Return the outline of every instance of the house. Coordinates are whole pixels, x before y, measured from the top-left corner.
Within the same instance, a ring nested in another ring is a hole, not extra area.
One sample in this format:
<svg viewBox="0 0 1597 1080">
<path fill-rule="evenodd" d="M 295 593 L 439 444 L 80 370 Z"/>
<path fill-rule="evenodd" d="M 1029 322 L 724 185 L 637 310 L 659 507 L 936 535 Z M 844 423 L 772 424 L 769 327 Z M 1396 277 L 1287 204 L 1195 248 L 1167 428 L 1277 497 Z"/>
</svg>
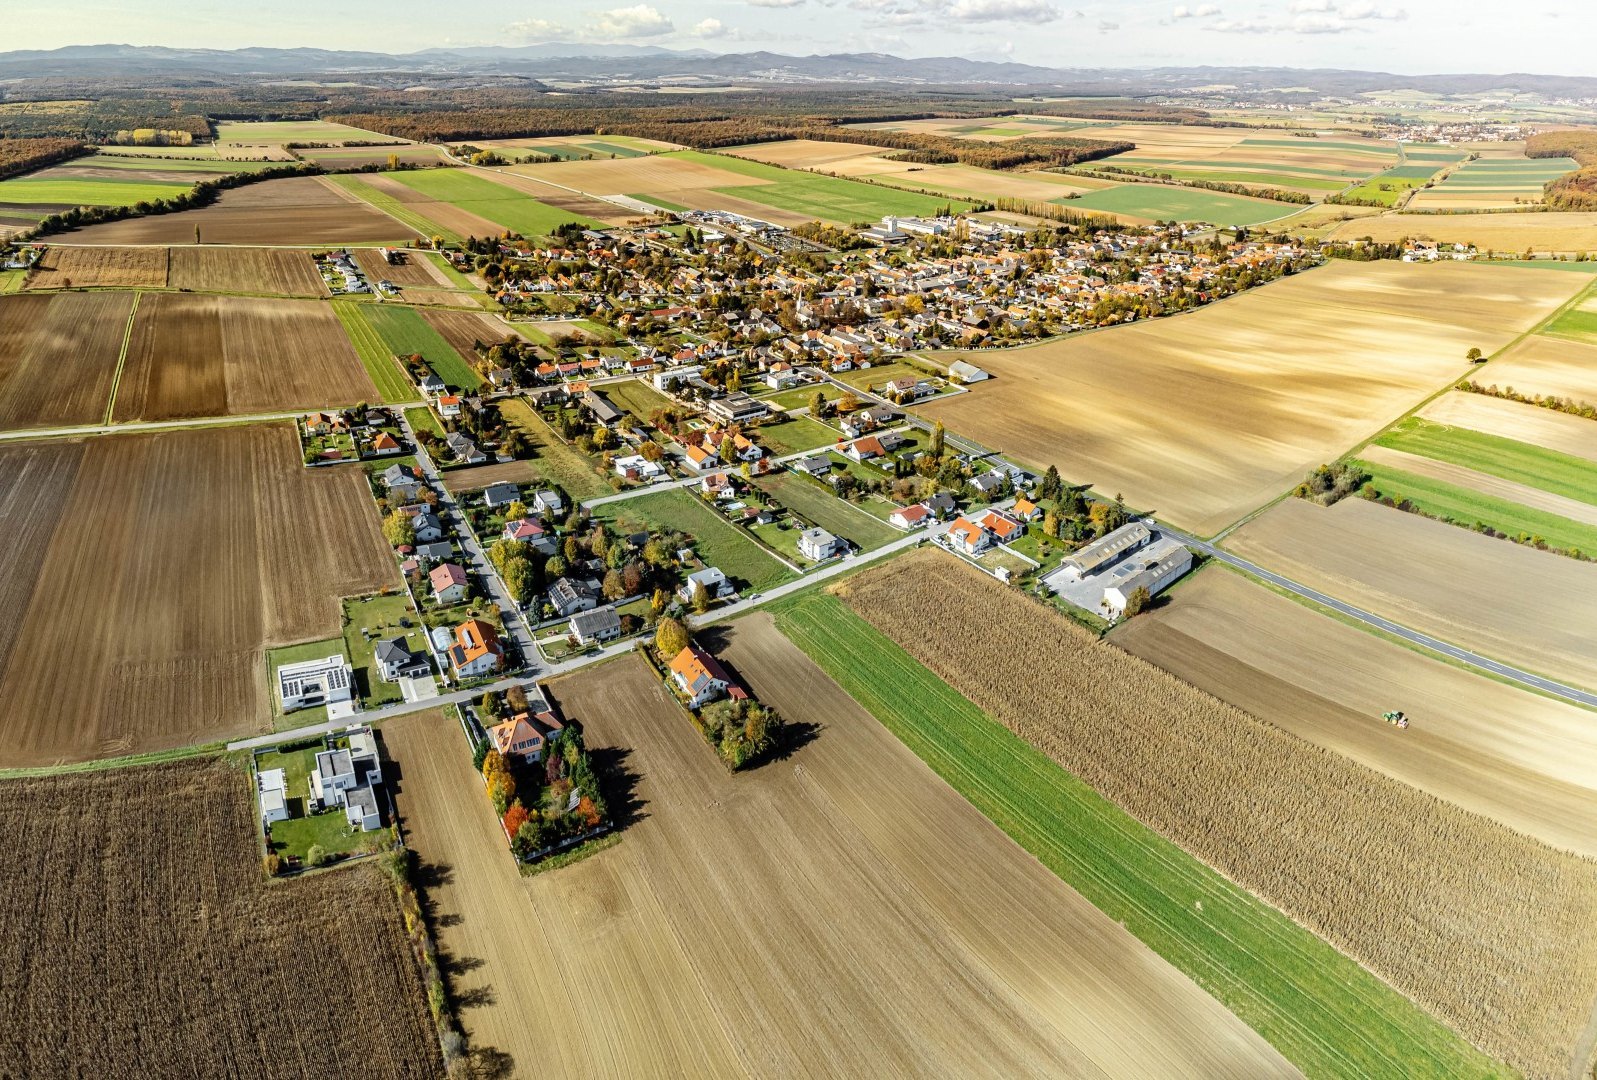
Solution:
<svg viewBox="0 0 1597 1080">
<path fill-rule="evenodd" d="M 391 502 L 411 502 L 418 496 L 422 488 L 420 476 L 414 468 L 396 464 L 383 471 L 379 478 Z"/>
<path fill-rule="evenodd" d="M 402 448 L 400 444 L 393 436 L 386 432 L 379 432 L 370 444 L 369 451 L 373 456 L 385 456 L 399 453 Z"/>
<path fill-rule="evenodd" d="M 879 438 L 868 436 L 851 442 L 843 451 L 846 456 L 858 462 L 863 462 L 884 456 L 886 451 Z"/>
<path fill-rule="evenodd" d="M 549 601 L 558 615 L 565 617 L 595 608 L 598 602 L 593 590 L 584 582 L 567 577 L 561 577 L 550 586 L 547 593 Z"/>
<path fill-rule="evenodd" d="M 971 556 L 977 555 L 991 547 L 993 538 L 987 531 L 973 521 L 961 516 L 952 523 L 947 532 L 948 542 L 955 550 Z"/>
<path fill-rule="evenodd" d="M 973 364 L 961 360 L 952 362 L 947 369 L 949 378 L 964 385 L 987 380 L 991 375 Z"/>
<path fill-rule="evenodd" d="M 552 518 L 565 512 L 563 501 L 559 493 L 553 490 L 541 490 L 534 495 L 534 506 L 542 513 Z"/>
<path fill-rule="evenodd" d="M 579 612 L 570 619 L 570 632 L 581 646 L 611 640 L 620 636 L 622 627 L 614 605 L 606 605 L 592 610 Z"/>
<path fill-rule="evenodd" d="M 454 553 L 454 546 L 452 542 L 446 541 L 435 541 L 427 543 L 418 543 L 415 549 L 416 558 L 431 561 L 436 561 L 450 558 Z"/>
<path fill-rule="evenodd" d="M 486 456 L 470 438 L 458 432 L 453 432 L 448 435 L 445 441 L 451 453 L 456 460 L 465 464 L 476 464 L 487 460 Z"/>
<path fill-rule="evenodd" d="M 425 396 L 434 397 L 444 394 L 447 388 L 443 380 L 435 374 L 429 373 L 419 382 L 418 387 Z"/>
<path fill-rule="evenodd" d="M 981 495 L 991 497 L 999 492 L 1010 478 L 1006 473 L 995 469 L 986 473 L 971 478 L 970 485 Z"/>
<path fill-rule="evenodd" d="M 767 404 L 741 392 L 731 392 L 708 403 L 707 407 L 709 412 L 727 422 L 743 422 L 765 416 L 770 410 Z"/>
<path fill-rule="evenodd" d="M 714 468 L 720 464 L 720 458 L 718 454 L 703 447 L 696 443 L 687 443 L 684 447 L 684 454 L 688 465 L 697 472 L 703 472 Z"/>
<path fill-rule="evenodd" d="M 1043 512 L 1040 506 L 1026 497 L 1022 496 L 1017 498 L 1010 512 L 1011 516 L 1023 522 L 1032 522 L 1041 517 Z"/>
<path fill-rule="evenodd" d="M 502 666 L 504 659 L 504 650 L 494 626 L 479 619 L 470 619 L 456 627 L 454 639 L 447 652 L 450 663 L 458 677 L 466 678 L 487 674 Z"/>
<path fill-rule="evenodd" d="M 799 551 L 804 557 L 819 562 L 847 552 L 847 544 L 826 530 L 816 527 L 812 527 L 803 531 L 800 536 L 798 546 Z"/>
<path fill-rule="evenodd" d="M 549 739 L 564 727 L 551 712 L 543 711 L 536 714 L 523 712 L 489 728 L 487 733 L 495 749 L 504 757 L 518 757 L 528 762 L 536 762 L 542 759 Z"/>
<path fill-rule="evenodd" d="M 678 596 L 685 604 L 692 601 L 696 585 L 703 585 L 707 596 L 712 600 L 724 598 L 736 593 L 733 584 L 718 568 L 707 566 L 686 576 L 684 584 L 678 591 Z"/>
<path fill-rule="evenodd" d="M 257 776 L 258 799 L 263 826 L 273 822 L 286 820 L 288 816 L 285 770 L 279 768 L 260 771 Z"/>
<path fill-rule="evenodd" d="M 341 653 L 324 658 L 308 660 L 280 666 L 277 671 L 279 699 L 284 712 L 353 700 L 352 670 Z"/>
<path fill-rule="evenodd" d="M 1166 537 L 1134 553 L 1104 575 L 1105 585 L 1101 607 L 1111 618 L 1118 619 L 1123 615 L 1130 597 L 1139 588 L 1145 589 L 1150 599 L 1190 570 L 1192 563 L 1191 552 L 1179 541 Z"/>
<path fill-rule="evenodd" d="M 715 472 L 703 477 L 700 482 L 701 493 L 715 498 L 719 498 L 731 492 L 732 486 L 727 474 L 723 472 Z"/>
<path fill-rule="evenodd" d="M 426 676 L 430 669 L 424 654 L 411 651 L 404 636 L 378 641 L 374 654 L 382 679 L 389 682 L 397 682 L 400 678 Z"/>
<path fill-rule="evenodd" d="M 816 478 L 823 478 L 829 475 L 832 469 L 832 460 L 827 454 L 816 454 L 793 461 L 790 467 L 794 470 Z"/>
<path fill-rule="evenodd" d="M 343 432 L 348 429 L 342 416 L 336 413 L 315 412 L 307 414 L 304 418 L 304 426 L 307 433 L 314 436 L 326 435 Z"/>
<path fill-rule="evenodd" d="M 973 519 L 978 526 L 992 535 L 997 543 L 1006 544 L 1024 535 L 1024 526 L 1002 512 L 989 508 Z"/>
<path fill-rule="evenodd" d="M 917 504 L 911 506 L 900 508 L 890 515 L 888 519 L 890 525 L 903 530 L 908 531 L 928 526 L 934 517 L 932 513 L 925 505 Z"/>
<path fill-rule="evenodd" d="M 369 832 L 381 827 L 381 818 L 374 788 L 382 782 L 381 767 L 374 736 L 369 728 L 350 728 L 346 747 L 325 750 L 318 753 L 309 780 L 312 807 L 318 809 L 342 807 L 349 825 Z"/>
<path fill-rule="evenodd" d="M 624 417 L 623 411 L 617 408 L 599 391 L 590 389 L 583 394 L 582 401 L 597 422 L 607 427 L 612 427 Z"/>
<path fill-rule="evenodd" d="M 799 373 L 788 365 L 773 365 L 771 370 L 765 375 L 764 382 L 771 390 L 781 390 L 797 385 L 801 380 Z"/>
<path fill-rule="evenodd" d="M 425 543 L 429 544 L 443 539 L 443 526 L 441 520 L 429 510 L 422 510 L 411 517 L 415 540 L 419 543 Z"/>
<path fill-rule="evenodd" d="M 502 388 L 510 385 L 513 381 L 513 371 L 507 367 L 498 367 L 490 370 L 488 377 L 491 384 L 496 388 Z"/>
<path fill-rule="evenodd" d="M 455 563 L 442 563 L 431 570 L 429 577 L 433 598 L 438 604 L 446 606 L 464 601 L 469 590 L 469 580 L 466 571 Z"/>
<path fill-rule="evenodd" d="M 642 482 L 652 481 L 664 475 L 664 470 L 658 463 L 648 460 L 639 453 L 614 459 L 613 464 L 617 474 L 626 479 Z"/>
<path fill-rule="evenodd" d="M 546 555 L 553 555 L 558 550 L 554 538 L 540 521 L 527 517 L 506 522 L 501 534 L 504 539 L 521 542 Z"/>
<path fill-rule="evenodd" d="M 437 403 L 439 415 L 444 418 L 452 418 L 460 416 L 462 409 L 460 396 L 454 395 L 444 395 L 437 398 Z"/>
<path fill-rule="evenodd" d="M 484 504 L 490 509 L 508 505 L 519 500 L 520 496 L 519 489 L 515 484 L 507 482 L 500 482 L 489 485 L 483 492 Z"/>
<path fill-rule="evenodd" d="M 1143 522 L 1131 522 L 1079 549 L 1061 563 L 1060 571 L 1066 581 L 1078 581 L 1092 574 L 1105 570 L 1126 556 L 1150 544 L 1152 540 L 1152 531 Z"/>
<path fill-rule="evenodd" d="M 670 662 L 669 669 L 672 681 L 687 700 L 690 707 L 696 709 L 724 695 L 731 697 L 735 700 L 748 697 L 746 692 L 733 681 L 716 659 L 697 646 L 691 643 Z"/>
</svg>

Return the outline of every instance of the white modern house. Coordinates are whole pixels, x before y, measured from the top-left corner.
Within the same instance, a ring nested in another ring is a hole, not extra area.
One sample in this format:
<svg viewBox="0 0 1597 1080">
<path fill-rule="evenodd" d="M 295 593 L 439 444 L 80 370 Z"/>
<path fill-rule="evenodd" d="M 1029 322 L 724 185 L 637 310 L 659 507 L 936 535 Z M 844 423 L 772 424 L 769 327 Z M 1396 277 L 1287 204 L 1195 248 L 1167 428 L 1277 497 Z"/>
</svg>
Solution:
<svg viewBox="0 0 1597 1080">
<path fill-rule="evenodd" d="M 806 558 L 819 562 L 844 553 L 847 549 L 846 543 L 827 531 L 818 527 L 813 527 L 803 531 L 800 536 L 798 547 L 801 554 Z"/>
<path fill-rule="evenodd" d="M 285 770 L 278 768 L 259 772 L 257 777 L 258 797 L 262 822 L 267 825 L 273 822 L 286 820 L 288 816 Z"/>
<path fill-rule="evenodd" d="M 277 671 L 279 699 L 284 713 L 308 708 L 353 700 L 352 670 L 340 653 L 328 657 L 283 665 Z"/>
<path fill-rule="evenodd" d="M 346 747 L 321 751 L 315 756 L 315 767 L 309 779 L 312 810 L 342 808 L 349 825 L 368 831 L 380 828 L 381 820 L 375 789 L 382 781 L 382 772 L 374 735 L 368 727 L 348 728 Z"/>
<path fill-rule="evenodd" d="M 707 596 L 712 600 L 728 597 L 735 592 L 733 584 L 718 568 L 708 566 L 686 576 L 684 584 L 678 591 L 678 598 L 687 604 L 692 601 L 696 585 L 703 585 Z"/>
</svg>

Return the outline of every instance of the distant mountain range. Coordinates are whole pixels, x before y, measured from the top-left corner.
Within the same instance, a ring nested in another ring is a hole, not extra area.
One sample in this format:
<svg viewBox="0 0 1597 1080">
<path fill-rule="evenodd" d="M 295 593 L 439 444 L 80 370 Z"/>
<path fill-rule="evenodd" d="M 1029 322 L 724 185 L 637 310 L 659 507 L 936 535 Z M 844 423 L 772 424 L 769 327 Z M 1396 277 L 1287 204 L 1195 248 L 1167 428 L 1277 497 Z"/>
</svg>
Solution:
<svg viewBox="0 0 1597 1080">
<path fill-rule="evenodd" d="M 309 48 L 186 49 L 155 46 L 98 45 L 0 52 L 0 79 L 35 78 L 221 77 L 270 79 L 362 76 L 383 81 L 406 75 L 455 78 L 496 77 L 643 82 L 658 80 L 763 82 L 871 82 L 942 85 L 975 84 L 1032 87 L 1079 94 L 1151 93 L 1198 86 L 1232 86 L 1252 92 L 1305 87 L 1329 94 L 1353 94 L 1370 90 L 1408 89 L 1442 93 L 1463 93 L 1510 89 L 1564 97 L 1597 97 L 1597 78 L 1522 74 L 1460 74 L 1417 76 L 1330 69 L 1199 67 L 1140 69 L 1070 69 L 949 57 L 908 58 L 878 53 L 793 56 L 769 52 L 727 53 L 620 44 L 553 43 L 516 47 L 434 48 L 404 55 Z"/>
</svg>

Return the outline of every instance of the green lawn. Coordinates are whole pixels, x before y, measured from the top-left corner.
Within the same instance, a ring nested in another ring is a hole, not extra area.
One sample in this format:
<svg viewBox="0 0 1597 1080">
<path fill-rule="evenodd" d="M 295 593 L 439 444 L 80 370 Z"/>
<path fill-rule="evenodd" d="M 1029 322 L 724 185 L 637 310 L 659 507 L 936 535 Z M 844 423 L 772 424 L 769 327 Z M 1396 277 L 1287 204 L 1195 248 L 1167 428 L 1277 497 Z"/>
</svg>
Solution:
<svg viewBox="0 0 1597 1080">
<path fill-rule="evenodd" d="M 439 252 L 418 252 L 417 257 L 429 259 L 457 288 L 473 292 L 480 292 L 478 286 L 474 285 L 466 274 L 457 269 L 452 263 Z"/>
<path fill-rule="evenodd" d="M 956 790 L 1073 888 L 1216 998 L 1310 1076 L 1358 1078 L 1385 1076 L 1456 1078 L 1501 1075 L 1501 1070 L 1433 1018 L 1322 940 L 1148 829 L 975 707 L 830 594 L 808 590 L 771 605 L 781 629 L 849 693 Z"/>
<path fill-rule="evenodd" d="M 686 150 L 671 155 L 722 170 L 766 181 L 762 184 L 726 188 L 723 193 L 776 208 L 842 224 L 864 221 L 876 221 L 885 216 L 929 216 L 948 206 L 957 211 L 968 209 L 971 204 L 962 200 L 922 195 L 918 193 L 821 175 L 800 170 L 791 170 L 730 156 Z M 654 201 L 651 196 L 643 195 L 644 200 Z"/>
<path fill-rule="evenodd" d="M 1250 226 L 1298 212 L 1302 207 L 1193 188 L 1186 188 L 1170 185 L 1132 182 L 1087 193 L 1077 198 L 1052 200 L 1057 204 L 1075 210 L 1107 212 L 1154 220 L 1204 221 L 1223 226 Z"/>
<path fill-rule="evenodd" d="M 816 392 L 820 391 L 825 401 L 833 401 L 842 396 L 843 392 L 830 382 L 821 384 L 796 386 L 785 390 L 760 395 L 761 399 L 776 407 L 787 409 L 804 408 L 808 407 Z"/>
<path fill-rule="evenodd" d="M 1421 167 L 1419 176 L 1401 175 L 1415 167 L 1409 167 L 1390 170 L 1372 177 L 1343 194 L 1342 198 L 1375 201 L 1386 206 L 1393 206 L 1403 194 L 1410 190 L 1424 187 L 1431 174 Z"/>
<path fill-rule="evenodd" d="M 1503 437 L 1443 424 L 1417 417 L 1409 417 L 1375 441 L 1379 445 L 1434 459 L 1452 463 L 1597 506 L 1597 465 L 1586 459 Z"/>
<path fill-rule="evenodd" d="M 264 751 L 256 757 L 257 770 L 284 769 L 289 820 L 272 823 L 272 851 L 282 857 L 294 856 L 303 860 L 311 846 L 319 846 L 329 854 L 375 851 L 388 837 L 384 831 L 363 832 L 350 828 L 341 809 L 337 808 L 307 817 L 309 801 L 309 776 L 314 767 L 315 755 L 325 748 L 320 738 Z"/>
<path fill-rule="evenodd" d="M 439 420 L 430 406 L 423 405 L 405 409 L 404 414 L 413 431 L 418 434 L 422 431 L 428 431 L 441 440 L 446 437 L 446 433 Z"/>
<path fill-rule="evenodd" d="M 405 356 L 420 354 L 433 371 L 451 388 L 474 391 L 483 385 L 484 380 L 458 352 L 415 309 L 392 304 L 362 304 L 356 309 L 381 339 L 390 353 Z"/>
<path fill-rule="evenodd" d="M 761 591 L 791 576 L 791 571 L 688 490 L 674 489 L 607 504 L 596 509 L 595 517 L 618 524 L 627 531 L 653 526 L 686 534 L 692 537 L 691 545 L 703 561 L 718 568 L 741 586 Z"/>
<path fill-rule="evenodd" d="M 465 240 L 460 234 L 439 224 L 413 209 L 413 204 L 406 204 L 364 182 L 358 174 L 338 174 L 328 177 L 331 181 L 370 205 L 396 219 L 421 237 L 440 237 L 458 245 Z"/>
<path fill-rule="evenodd" d="M 393 351 L 364 315 L 370 305 L 333 301 L 332 307 L 385 404 L 393 404 L 417 400 L 419 393 L 399 366 Z"/>
<path fill-rule="evenodd" d="M 865 550 L 881 546 L 899 537 L 903 534 L 875 517 L 841 499 L 815 481 L 796 474 L 784 472 L 761 478 L 756 484 L 781 504 L 797 512 L 817 525 Z"/>
<path fill-rule="evenodd" d="M 756 440 L 777 456 L 781 456 L 834 445 L 839 437 L 839 432 L 805 416 L 799 416 L 781 422 L 761 425 L 750 430 Z"/>
<path fill-rule="evenodd" d="M 668 211 L 681 212 L 690 209 L 684 205 L 666 200 L 657 195 L 649 193 L 632 193 L 627 196 L 633 198 Z"/>
<path fill-rule="evenodd" d="M 1372 476 L 1374 486 L 1383 496 L 1399 500 L 1406 499 L 1425 512 L 1470 526 L 1481 524 L 1511 536 L 1526 535 L 1539 537 L 1552 547 L 1583 552 L 1597 552 L 1597 528 L 1589 525 L 1467 489 L 1385 466 L 1359 461 L 1360 466 Z"/>
<path fill-rule="evenodd" d="M 900 362 L 884 363 L 877 363 L 868 368 L 860 368 L 838 374 L 834 377 L 844 383 L 857 389 L 867 390 L 875 386 L 879 391 L 886 382 L 901 378 L 929 379 L 927 372 L 908 364 Z"/>
<path fill-rule="evenodd" d="M 562 489 L 571 500 L 581 501 L 616 493 L 615 483 L 599 473 L 597 464 L 585 457 L 574 448 L 561 441 L 557 433 L 522 399 L 505 399 L 498 402 L 499 413 L 507 423 L 521 431 L 536 449 L 531 465 L 538 474 Z"/>
<path fill-rule="evenodd" d="M 343 600 L 345 649 L 353 668 L 356 688 L 363 706 L 369 708 L 403 700 L 399 685 L 383 680 L 375 661 L 375 647 L 379 641 L 398 636 L 406 637 L 412 652 L 427 653 L 427 646 L 421 630 L 419 617 L 412 607 L 407 595 L 400 593 Z M 408 629 L 400 625 L 401 618 L 412 623 Z M 363 628 L 372 632 L 369 638 L 362 633 Z"/>
<path fill-rule="evenodd" d="M 624 409 L 638 419 L 646 422 L 650 413 L 656 409 L 669 405 L 669 399 L 638 378 L 595 387 L 619 408 Z"/>
<path fill-rule="evenodd" d="M 431 198 L 446 202 L 528 237 L 549 234 L 559 225 L 574 221 L 594 227 L 603 227 L 601 222 L 538 201 L 518 190 L 463 170 L 446 168 L 392 173 L 393 178 L 408 187 Z"/>
</svg>

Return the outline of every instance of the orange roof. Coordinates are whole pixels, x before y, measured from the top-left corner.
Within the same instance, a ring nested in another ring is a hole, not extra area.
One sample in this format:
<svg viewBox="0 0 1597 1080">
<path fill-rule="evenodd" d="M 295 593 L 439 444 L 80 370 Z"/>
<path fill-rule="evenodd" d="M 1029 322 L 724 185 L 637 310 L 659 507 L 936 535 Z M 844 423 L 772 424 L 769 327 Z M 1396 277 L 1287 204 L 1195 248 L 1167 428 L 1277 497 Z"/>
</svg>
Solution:
<svg viewBox="0 0 1597 1080">
<path fill-rule="evenodd" d="M 490 653 L 500 655 L 502 650 L 498 642 L 497 631 L 492 625 L 482 620 L 473 618 L 459 625 L 456 631 L 457 643 L 463 654 L 463 663 L 468 663 Z"/>
<path fill-rule="evenodd" d="M 982 529 L 973 522 L 961 517 L 950 526 L 949 533 L 960 537 L 967 546 L 975 546 L 979 544 L 984 534 Z"/>
<path fill-rule="evenodd" d="M 459 405 L 461 399 L 455 395 L 447 395 L 439 398 L 439 405 Z"/>
<path fill-rule="evenodd" d="M 373 441 L 373 447 L 378 450 L 398 448 L 399 444 L 393 437 L 386 432 L 381 432 Z"/>
<path fill-rule="evenodd" d="M 988 510 L 976 520 L 980 527 L 992 532 L 1001 539 L 1007 540 L 1023 531 L 1022 526 L 1006 516 L 993 510 Z"/>
<path fill-rule="evenodd" d="M 1028 516 L 1035 512 L 1038 505 L 1023 496 L 1017 499 L 1014 505 L 1014 509 L 1017 514 L 1024 516 Z"/>
<path fill-rule="evenodd" d="M 715 456 L 711 453 L 694 444 L 690 443 L 685 446 L 685 451 L 690 460 L 697 464 L 708 460 Z"/>
<path fill-rule="evenodd" d="M 857 440 L 853 445 L 857 453 L 862 455 L 867 452 L 878 456 L 885 455 L 885 449 L 878 438 L 871 436 Z"/>
</svg>

